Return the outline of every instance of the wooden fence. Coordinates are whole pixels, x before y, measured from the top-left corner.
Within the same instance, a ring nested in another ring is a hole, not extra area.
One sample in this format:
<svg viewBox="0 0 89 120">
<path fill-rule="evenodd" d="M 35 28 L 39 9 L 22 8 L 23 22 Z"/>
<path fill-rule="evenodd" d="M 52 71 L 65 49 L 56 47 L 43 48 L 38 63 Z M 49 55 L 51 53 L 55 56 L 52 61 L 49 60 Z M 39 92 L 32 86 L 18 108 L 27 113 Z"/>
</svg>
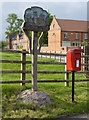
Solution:
<svg viewBox="0 0 89 120">
<path fill-rule="evenodd" d="M 17 50 L 19 51 L 15 50 L 2 50 L 4 51 L 0 51 L 1 52 L 8 52 L 17 53 L 21 53 L 21 61 L 15 60 L 0 60 L 0 63 L 21 63 L 21 70 L 17 71 L 18 70 L 4 70 L 0 71 L 0 73 L 14 73 L 12 74 L 17 73 L 21 73 L 21 80 L 11 81 L 0 81 L 0 84 L 11 83 L 22 83 L 22 85 L 25 85 L 25 83 L 29 83 L 32 81 L 30 80 L 25 80 L 25 74 L 30 73 L 32 72 L 30 71 L 26 71 L 26 64 L 31 64 L 31 61 L 26 61 L 26 54 L 30 54 L 29 52 L 24 50 L 23 51 Z M 69 80 L 69 74 L 72 72 L 68 71 L 64 70 L 66 71 L 37 71 L 37 73 L 52 74 L 65 74 L 65 80 L 37 80 L 37 82 L 64 82 L 68 83 L 65 85 L 69 86 L 69 82 L 73 81 L 71 80 Z M 55 56 L 66 57 L 66 54 L 62 54 L 50 53 L 38 53 L 38 55 L 43 55 L 47 56 L 45 55 L 49 56 L 51 55 Z M 51 64 L 62 65 L 66 65 L 66 62 L 62 63 L 56 62 L 37 62 L 37 64 Z M 85 81 L 89 81 L 89 79 L 79 79 L 75 80 L 75 82 Z M 77 71 L 79 72 L 75 72 L 80 74 L 89 73 L 89 71 Z M 82 58 L 89 58 L 89 55 L 85 56 L 87 55 L 83 55 Z M 89 66 L 89 64 L 85 63 L 87 64 L 80 64 L 83 66 Z"/>
</svg>

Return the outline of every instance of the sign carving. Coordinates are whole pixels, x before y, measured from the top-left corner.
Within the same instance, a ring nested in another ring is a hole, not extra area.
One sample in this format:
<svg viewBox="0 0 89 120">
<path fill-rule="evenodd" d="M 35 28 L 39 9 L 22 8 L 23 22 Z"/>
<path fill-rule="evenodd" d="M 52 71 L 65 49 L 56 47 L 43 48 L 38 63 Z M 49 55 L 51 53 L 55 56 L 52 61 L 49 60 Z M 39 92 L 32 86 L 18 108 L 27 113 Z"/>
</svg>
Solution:
<svg viewBox="0 0 89 120">
<path fill-rule="evenodd" d="M 24 20 L 23 30 L 24 29 L 26 29 L 31 31 L 44 32 L 49 30 L 49 16 L 47 12 L 41 8 L 39 7 L 34 6 L 34 7 L 29 8 L 25 10 L 24 17 L 25 22 Z"/>
</svg>

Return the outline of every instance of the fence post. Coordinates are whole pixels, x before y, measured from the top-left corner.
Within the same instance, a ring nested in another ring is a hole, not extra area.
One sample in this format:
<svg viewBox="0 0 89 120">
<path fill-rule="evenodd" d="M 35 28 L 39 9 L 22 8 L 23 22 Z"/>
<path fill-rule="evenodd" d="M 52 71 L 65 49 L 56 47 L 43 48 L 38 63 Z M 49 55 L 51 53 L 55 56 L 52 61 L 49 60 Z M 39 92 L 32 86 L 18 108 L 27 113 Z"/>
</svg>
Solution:
<svg viewBox="0 0 89 120">
<path fill-rule="evenodd" d="M 46 59 L 47 57 L 47 56 L 46 54 Z M 47 51 L 45 52 L 47 53 Z"/>
<path fill-rule="evenodd" d="M 56 55 L 55 56 L 55 61 L 56 59 Z M 55 53 L 56 54 L 56 50 Z"/>
<path fill-rule="evenodd" d="M 41 57 L 42 59 L 42 54 Z M 42 52 L 43 54 L 43 51 Z"/>
<path fill-rule="evenodd" d="M 66 80 L 69 80 L 69 73 L 65 73 L 65 77 L 66 83 L 65 81 L 65 86 L 69 87 L 69 82 Z M 65 64 L 66 62 L 66 55 L 65 57 Z M 66 64 L 65 66 L 65 72 L 66 70 Z"/>
<path fill-rule="evenodd" d="M 50 52 L 50 59 L 51 57 L 51 50 Z"/>
<path fill-rule="evenodd" d="M 60 61 L 61 63 L 61 56 L 59 56 Z M 61 55 L 61 52 L 60 53 Z"/>
<path fill-rule="evenodd" d="M 89 55 L 89 46 L 87 46 L 89 45 L 85 46 L 85 55 Z M 85 58 L 85 63 L 88 64 L 89 62 L 89 58 Z M 88 71 L 89 71 L 89 65 L 86 65 L 85 70 Z M 86 73 L 86 78 L 89 78 L 89 73 Z"/>
<path fill-rule="evenodd" d="M 23 50 L 23 53 L 21 53 L 21 61 L 22 61 L 21 65 L 21 69 L 23 72 L 21 74 L 21 80 L 24 81 L 25 81 L 25 69 L 26 65 L 25 67 L 26 58 L 26 54 L 25 51 L 27 50 Z M 21 85 L 25 85 L 26 84 L 22 82 Z"/>
</svg>

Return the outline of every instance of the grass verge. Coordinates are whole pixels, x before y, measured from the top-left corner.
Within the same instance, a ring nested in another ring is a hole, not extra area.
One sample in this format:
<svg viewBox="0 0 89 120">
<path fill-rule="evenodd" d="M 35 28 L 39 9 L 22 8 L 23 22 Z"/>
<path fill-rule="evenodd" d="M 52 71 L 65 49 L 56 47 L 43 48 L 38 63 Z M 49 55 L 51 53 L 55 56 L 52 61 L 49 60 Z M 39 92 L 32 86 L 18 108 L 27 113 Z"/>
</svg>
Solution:
<svg viewBox="0 0 89 120">
<path fill-rule="evenodd" d="M 17 103 L 17 95 L 22 91 L 27 89 L 31 89 L 31 85 L 30 83 L 25 85 L 26 86 L 22 86 L 18 84 L 10 84 L 2 85 L 2 114 L 3 118 L 55 118 L 61 115 L 71 115 L 80 113 L 84 113 L 88 112 L 87 95 L 87 82 L 84 82 L 78 83 L 76 81 L 75 86 L 75 103 L 72 103 L 71 100 L 71 93 L 72 95 L 71 86 L 71 82 L 69 86 L 70 87 L 66 87 L 65 88 L 64 83 L 38 83 L 38 90 L 42 91 L 48 94 L 51 100 L 51 104 L 46 106 L 41 106 L 43 107 L 38 108 L 34 105 L 28 104 L 30 105 L 25 105 L 22 103 Z M 56 71 L 64 71 L 65 67 L 66 66 L 60 65 L 38 65 L 38 70 Z M 44 80 L 59 79 L 64 79 L 64 74 L 38 74 L 38 79 L 41 80 L 46 79 Z M 9 64 L 3 63 L 2 65 L 2 69 L 5 70 L 20 70 L 21 66 L 22 65 L 18 64 L 12 63 L 14 64 L 8 63 Z M 2 59 L 5 60 L 5 59 L 10 60 L 20 60 L 20 54 L 3 53 L 2 55 Z M 20 78 L 20 74 L 2 74 L 2 80 L 19 80 Z M 58 62 L 56 60 L 43 58 L 38 58 L 38 61 Z M 80 74 L 76 74 L 76 78 L 78 79 L 82 79 L 84 77 Z M 26 70 L 31 70 L 31 65 L 29 64 L 26 65 Z M 29 74 L 26 75 L 26 80 L 27 80 L 31 79 L 31 75 Z M 27 60 L 31 59 L 28 55 L 27 58 Z M 71 79 L 71 74 L 70 77 Z"/>
</svg>

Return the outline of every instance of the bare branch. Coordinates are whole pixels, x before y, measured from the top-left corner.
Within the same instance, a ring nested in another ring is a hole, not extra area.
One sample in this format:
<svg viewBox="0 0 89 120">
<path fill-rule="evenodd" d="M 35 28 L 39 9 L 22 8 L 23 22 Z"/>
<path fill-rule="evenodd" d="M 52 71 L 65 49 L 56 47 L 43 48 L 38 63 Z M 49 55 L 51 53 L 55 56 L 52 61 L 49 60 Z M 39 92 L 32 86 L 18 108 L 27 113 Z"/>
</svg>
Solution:
<svg viewBox="0 0 89 120">
<path fill-rule="evenodd" d="M 46 32 L 42 32 L 38 40 L 39 44 L 39 53 L 41 48 L 42 43 L 42 39 L 44 36 Z"/>
</svg>

